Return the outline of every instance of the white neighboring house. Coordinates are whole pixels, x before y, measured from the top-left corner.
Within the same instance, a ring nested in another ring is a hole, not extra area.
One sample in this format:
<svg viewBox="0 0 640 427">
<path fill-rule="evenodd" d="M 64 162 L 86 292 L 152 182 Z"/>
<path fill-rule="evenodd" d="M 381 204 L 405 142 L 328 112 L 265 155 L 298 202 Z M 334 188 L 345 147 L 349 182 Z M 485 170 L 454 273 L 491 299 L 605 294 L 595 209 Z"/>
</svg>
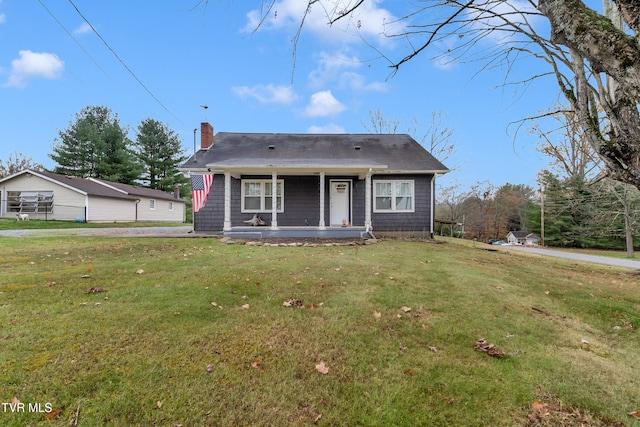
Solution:
<svg viewBox="0 0 640 427">
<path fill-rule="evenodd" d="M 186 216 L 185 200 L 179 198 L 178 194 L 172 194 L 152 189 L 91 178 L 87 179 L 31 170 L 24 170 L 0 180 L 0 217 L 9 218 L 16 218 L 19 213 L 27 213 L 31 219 L 84 221 L 89 222 L 185 222 Z"/>
<path fill-rule="evenodd" d="M 507 235 L 507 240 L 509 244 L 532 245 L 539 245 L 540 238 L 537 234 L 533 233 L 529 233 L 528 231 L 510 231 Z"/>
</svg>

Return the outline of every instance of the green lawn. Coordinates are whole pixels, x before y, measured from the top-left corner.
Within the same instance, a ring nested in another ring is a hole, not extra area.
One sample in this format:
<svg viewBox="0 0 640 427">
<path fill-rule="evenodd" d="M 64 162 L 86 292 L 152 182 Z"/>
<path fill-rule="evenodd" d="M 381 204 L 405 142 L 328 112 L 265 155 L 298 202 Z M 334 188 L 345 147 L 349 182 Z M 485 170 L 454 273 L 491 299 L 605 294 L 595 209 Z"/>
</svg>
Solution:
<svg viewBox="0 0 640 427">
<path fill-rule="evenodd" d="M 306 247 L 259 247 L 223 244 L 214 239 L 102 238 L 0 238 L 0 403 L 0 425 L 76 425 L 241 426 L 417 426 L 605 426 L 640 425 L 629 413 L 640 408 L 640 386 L 636 370 L 640 363 L 640 294 L 637 277 L 612 267 L 594 266 L 445 243 L 387 241 L 368 246 Z M 473 347 L 483 337 L 507 355 L 497 359 Z M 14 398 L 25 404 L 25 412 L 11 412 L 8 404 Z M 54 408 L 54 414 L 28 412 L 38 403 Z"/>
</svg>

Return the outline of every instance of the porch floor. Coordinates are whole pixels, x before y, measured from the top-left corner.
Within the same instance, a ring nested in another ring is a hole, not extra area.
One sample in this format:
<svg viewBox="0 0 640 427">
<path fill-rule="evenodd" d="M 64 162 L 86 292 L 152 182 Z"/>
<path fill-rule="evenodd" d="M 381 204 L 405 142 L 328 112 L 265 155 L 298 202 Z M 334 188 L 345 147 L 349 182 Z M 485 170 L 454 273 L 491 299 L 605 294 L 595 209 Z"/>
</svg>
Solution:
<svg viewBox="0 0 640 427">
<path fill-rule="evenodd" d="M 250 239 L 275 238 L 371 238 L 375 237 L 371 232 L 367 232 L 365 227 L 325 227 L 323 230 L 318 227 L 307 226 L 293 227 L 279 227 L 275 231 L 269 227 L 263 227 L 241 226 L 239 227 L 232 227 L 232 230 L 223 232 L 225 237 Z"/>
</svg>

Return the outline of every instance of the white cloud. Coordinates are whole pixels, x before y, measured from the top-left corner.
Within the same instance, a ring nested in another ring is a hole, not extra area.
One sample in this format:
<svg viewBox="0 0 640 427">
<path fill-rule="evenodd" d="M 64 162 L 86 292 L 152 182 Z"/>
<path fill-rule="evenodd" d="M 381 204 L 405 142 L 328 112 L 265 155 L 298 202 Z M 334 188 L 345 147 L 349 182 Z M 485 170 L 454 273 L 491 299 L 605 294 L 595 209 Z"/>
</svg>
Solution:
<svg viewBox="0 0 640 427">
<path fill-rule="evenodd" d="M 231 88 L 241 99 L 252 98 L 263 104 L 289 104 L 294 102 L 300 98 L 295 92 L 291 86 L 274 85 L 270 84 L 269 85 L 243 86 L 238 86 Z"/>
<path fill-rule="evenodd" d="M 343 127 L 333 123 L 331 123 L 323 126 L 314 126 L 316 125 L 311 126 L 307 129 L 307 133 L 314 134 L 340 134 L 347 133 Z"/>
<path fill-rule="evenodd" d="M 64 64 L 55 54 L 49 53 L 39 53 L 28 50 L 19 51 L 20 58 L 12 60 L 10 74 L 8 80 L 4 85 L 6 87 L 24 87 L 29 79 L 35 78 L 56 79 L 61 77 L 64 68 Z"/>
<path fill-rule="evenodd" d="M 315 59 L 317 63 L 316 69 L 311 72 L 308 77 L 310 85 L 314 87 L 321 87 L 325 85 L 329 82 L 335 80 L 338 75 L 345 69 L 355 69 L 360 66 L 359 59 L 355 56 L 350 56 L 342 52 L 331 54 L 325 51 L 323 51 L 315 55 Z"/>
<path fill-rule="evenodd" d="M 91 26 L 86 22 L 83 22 L 79 27 L 74 30 L 74 33 L 77 34 L 85 34 L 91 32 L 92 30 Z"/>
<path fill-rule="evenodd" d="M 398 29 L 390 29 L 389 26 L 397 22 L 397 18 L 389 11 L 378 6 L 381 0 L 373 0 L 365 2 L 349 15 L 329 25 L 328 22 L 333 18 L 337 17 L 340 11 L 347 10 L 355 5 L 354 0 L 336 0 L 323 5 L 319 3 L 314 5 L 304 21 L 304 29 L 326 40 L 343 43 L 351 41 L 360 41 L 360 36 L 369 39 L 375 38 L 377 43 L 390 43 L 389 39 L 385 37 L 385 32 L 394 32 Z M 307 1 L 297 0 L 280 0 L 275 2 L 269 11 L 256 9 L 251 11 L 247 14 L 247 23 L 243 30 L 247 32 L 255 31 L 259 27 L 266 30 L 297 29 L 299 26 L 307 8 Z M 330 10 L 326 5 L 334 3 Z M 351 38 L 344 36 L 351 35 Z"/>
<path fill-rule="evenodd" d="M 357 90 L 368 91 L 386 92 L 388 86 L 382 82 L 374 82 L 368 83 L 365 81 L 365 77 L 361 74 L 353 72 L 346 72 L 341 74 L 340 78 L 341 86 L 346 87 Z"/>
<path fill-rule="evenodd" d="M 310 73 L 308 77 L 309 81 L 311 87 L 318 88 L 322 87 L 330 82 L 337 81 L 341 88 L 360 90 L 386 91 L 386 83 L 378 82 L 367 83 L 364 76 L 354 71 L 362 65 L 357 56 L 353 56 L 343 52 L 333 54 L 323 51 L 316 55 L 317 68 Z"/>
<path fill-rule="evenodd" d="M 313 94 L 309 103 L 302 113 L 305 117 L 314 117 L 335 116 L 346 109 L 345 105 L 339 102 L 333 95 L 330 90 L 318 92 Z"/>
<path fill-rule="evenodd" d="M 0 14 L 0 24 L 2 24 L 6 22 L 6 14 Z"/>
</svg>

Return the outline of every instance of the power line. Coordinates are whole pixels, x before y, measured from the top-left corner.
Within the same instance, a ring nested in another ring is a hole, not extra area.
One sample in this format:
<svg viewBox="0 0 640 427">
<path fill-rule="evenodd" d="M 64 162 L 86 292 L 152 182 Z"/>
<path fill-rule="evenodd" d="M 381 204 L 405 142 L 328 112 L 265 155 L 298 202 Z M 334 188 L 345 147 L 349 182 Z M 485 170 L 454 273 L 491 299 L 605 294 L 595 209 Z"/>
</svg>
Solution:
<svg viewBox="0 0 640 427">
<path fill-rule="evenodd" d="M 79 42 L 65 26 L 57 18 L 46 6 L 41 0 L 37 0 L 41 5 L 58 24 L 66 33 L 76 44 L 91 60 L 105 75 L 109 80 L 115 84 L 115 82 L 108 74 L 89 53 Z"/>
<path fill-rule="evenodd" d="M 69 2 L 86 23 L 90 26 L 92 30 L 100 39 L 103 43 L 115 57 L 131 75 L 146 92 L 167 112 L 174 118 L 184 126 L 188 126 L 180 120 L 172 111 L 167 108 L 135 74 L 120 57 L 104 38 L 100 34 L 87 18 L 86 18 L 72 0 L 68 0 Z"/>
</svg>

